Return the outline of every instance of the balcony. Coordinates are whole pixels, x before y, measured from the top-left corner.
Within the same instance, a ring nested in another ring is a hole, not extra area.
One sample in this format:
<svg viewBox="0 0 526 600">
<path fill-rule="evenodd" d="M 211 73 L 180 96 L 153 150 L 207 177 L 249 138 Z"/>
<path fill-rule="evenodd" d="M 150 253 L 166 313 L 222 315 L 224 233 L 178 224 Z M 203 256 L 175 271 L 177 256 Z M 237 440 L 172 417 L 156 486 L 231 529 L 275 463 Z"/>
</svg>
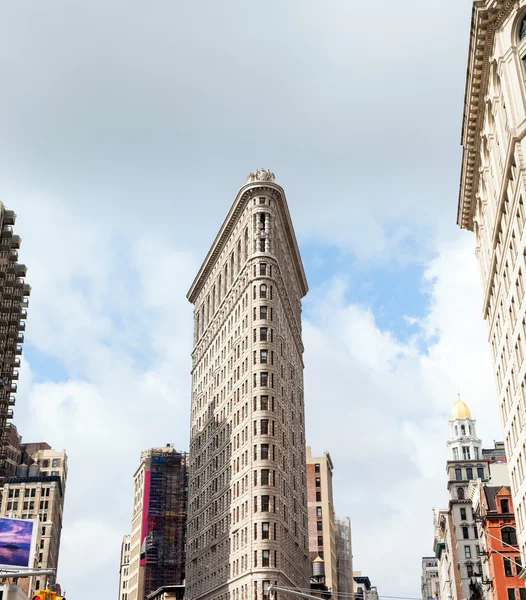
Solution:
<svg viewBox="0 0 526 600">
<path fill-rule="evenodd" d="M 11 262 L 17 262 L 18 260 L 18 253 L 16 250 L 12 250 L 9 254 L 9 257 L 8 257 Z"/>
<path fill-rule="evenodd" d="M 14 211 L 12 210 L 5 210 L 4 212 L 4 216 L 3 221 L 5 225 L 14 225 L 15 223 L 16 215 Z"/>
<path fill-rule="evenodd" d="M 18 344 L 22 344 L 24 341 L 24 335 L 22 334 L 18 334 L 17 339 Z"/>
<path fill-rule="evenodd" d="M 15 249 L 19 249 L 20 247 L 21 239 L 19 235 L 13 235 L 12 239 L 11 240 L 11 248 Z"/>
<path fill-rule="evenodd" d="M 17 326 L 18 327 L 18 331 L 25 331 L 26 327 L 26 326 L 25 322 L 19 322 Z"/>
<path fill-rule="evenodd" d="M 25 277 L 27 273 L 27 269 L 26 265 L 22 264 L 17 264 L 16 267 L 16 275 L 19 277 Z"/>
<path fill-rule="evenodd" d="M 8 402 L 8 406 L 14 406 L 15 404 L 15 397 L 9 397 Z"/>
<path fill-rule="evenodd" d="M 21 363 L 20 359 L 15 359 L 17 358 L 13 359 L 11 365 L 12 363 L 13 368 L 20 368 L 21 364 Z"/>
<path fill-rule="evenodd" d="M 27 310 L 23 309 L 22 309 L 20 313 L 20 319 L 27 319 Z"/>
<path fill-rule="evenodd" d="M 7 412 L 6 418 L 8 419 L 12 419 L 14 415 L 14 413 L 12 409 L 9 409 Z"/>
<path fill-rule="evenodd" d="M 0 234 L 0 238 L 3 239 L 8 239 L 12 238 L 13 234 L 13 230 L 12 226 L 6 226 L 1 230 Z"/>
<path fill-rule="evenodd" d="M 10 390 L 11 393 L 16 393 L 17 391 L 17 384 L 15 383 L 11 383 Z"/>
<path fill-rule="evenodd" d="M 18 289 L 23 289 L 23 288 L 25 284 L 24 279 L 19 277 L 15 279 L 14 283 L 14 287 Z M 16 271 L 16 266 L 15 269 Z"/>
<path fill-rule="evenodd" d="M 17 370 L 13 370 L 11 375 L 11 379 L 14 380 L 18 380 L 19 378 L 19 371 Z"/>
<path fill-rule="evenodd" d="M 22 353 L 22 347 L 21 345 L 17 345 L 16 347 L 15 354 L 17 355 L 21 355 Z"/>
<path fill-rule="evenodd" d="M 28 284 L 24 284 L 23 291 L 23 295 L 25 296 L 29 296 L 31 291 L 31 286 Z"/>
</svg>

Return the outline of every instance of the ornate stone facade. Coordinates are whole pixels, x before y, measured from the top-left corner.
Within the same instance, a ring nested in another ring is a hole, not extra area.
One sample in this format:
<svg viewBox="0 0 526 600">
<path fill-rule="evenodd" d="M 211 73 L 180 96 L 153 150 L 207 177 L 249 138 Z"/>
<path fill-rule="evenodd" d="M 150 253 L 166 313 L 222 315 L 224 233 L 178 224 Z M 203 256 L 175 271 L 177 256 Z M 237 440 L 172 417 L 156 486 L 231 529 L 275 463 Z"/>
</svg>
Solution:
<svg viewBox="0 0 526 600">
<path fill-rule="evenodd" d="M 524 286 L 526 243 L 526 213 L 524 205 L 526 201 L 526 85 L 526 0 L 477 0 L 473 7 L 462 138 L 464 148 L 457 221 L 460 226 L 475 232 L 476 248 L 484 287 L 483 316 L 487 320 L 500 408 L 512 485 L 513 501 L 516 509 L 523 563 L 526 559 L 526 394 L 526 307 Z"/>
<path fill-rule="evenodd" d="M 194 339 L 192 383 L 187 581 L 187 599 L 253 600 L 266 598 L 269 583 L 308 588 L 311 565 L 308 560 L 303 379 L 303 346 L 301 336 L 301 299 L 308 289 L 283 189 L 274 183 L 274 175 L 269 171 L 259 170 L 249 176 L 248 182 L 239 192 L 188 293 L 188 298 L 194 305 Z"/>
</svg>

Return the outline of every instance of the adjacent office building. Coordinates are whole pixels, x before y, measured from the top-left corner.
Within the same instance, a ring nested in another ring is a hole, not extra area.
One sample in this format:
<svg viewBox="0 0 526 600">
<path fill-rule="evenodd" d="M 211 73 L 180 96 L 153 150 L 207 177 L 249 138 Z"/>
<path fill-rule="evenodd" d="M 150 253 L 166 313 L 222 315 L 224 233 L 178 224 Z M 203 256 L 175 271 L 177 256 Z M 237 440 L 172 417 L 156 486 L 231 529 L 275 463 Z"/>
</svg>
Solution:
<svg viewBox="0 0 526 600">
<path fill-rule="evenodd" d="M 434 557 L 422 557 L 422 565 L 421 586 L 422 600 L 437 600 L 440 596 L 440 590 L 438 566 L 438 558 Z"/>
<path fill-rule="evenodd" d="M 134 492 L 131 536 L 125 536 L 121 550 L 121 562 L 119 592 L 119 600 L 143 600 L 155 591 L 164 586 L 182 585 L 185 581 L 186 561 L 186 528 L 188 492 L 187 454 L 176 450 L 173 445 L 169 444 L 165 447 L 152 448 L 141 453 L 140 464 L 134 475 Z"/>
<path fill-rule="evenodd" d="M 337 583 L 337 589 L 339 594 L 343 596 L 344 594 L 349 597 L 354 591 L 353 568 L 352 542 L 351 529 L 351 522 L 349 517 L 340 518 L 336 517 L 335 522 L 336 557 Z"/>
<path fill-rule="evenodd" d="M 25 283 L 26 269 L 25 265 L 18 263 L 18 251 L 21 241 L 20 237 L 14 233 L 13 228 L 16 218 L 15 212 L 8 210 L 0 201 L 0 439 L 2 443 L 0 450 L 0 480 L 5 477 L 9 468 L 6 462 L 7 457 L 4 447 L 6 432 L 7 420 L 12 418 L 19 375 L 20 359 L 24 340 L 25 320 L 27 316 L 28 297 L 30 293 L 30 286 Z"/>
<path fill-rule="evenodd" d="M 308 555 L 301 301 L 308 288 L 284 191 L 275 181 L 271 171 L 257 170 L 239 191 L 188 293 L 188 299 L 194 306 L 194 347 L 192 355 L 192 377 L 189 516 L 188 535 L 187 596 L 189 600 L 255 600 L 267 598 L 270 584 L 308 589 L 311 569 Z"/>
<path fill-rule="evenodd" d="M 480 552 L 482 559 L 482 576 L 480 582 L 472 581 L 472 590 L 483 596 L 485 600 L 526 600 L 526 590 L 524 582 L 519 576 L 522 566 L 516 532 L 516 523 L 513 507 L 510 487 L 506 485 L 491 485 L 480 480 L 470 481 L 468 493 L 472 501 L 472 505 L 478 529 Z"/>
<path fill-rule="evenodd" d="M 333 464 L 329 453 L 325 452 L 322 457 L 313 457 L 311 453 L 311 446 L 306 447 L 307 495 L 309 542 L 309 554 L 312 561 L 318 556 L 324 560 L 325 566 L 325 583 L 327 587 L 335 596 L 338 592 L 337 581 L 337 563 L 335 529 L 335 512 L 333 498 L 333 489 L 332 480 Z"/>
<path fill-rule="evenodd" d="M 0 506 L 0 515 L 22 519 L 39 520 L 38 543 L 33 567 L 45 569 L 58 569 L 58 563 L 62 528 L 64 501 L 67 477 L 67 452 L 53 450 L 46 442 L 38 443 L 22 445 L 22 452 L 25 462 L 18 467 L 15 475 L 5 478 Z M 53 586 L 56 582 L 55 576 L 41 578 L 36 576 L 19 580 L 19 585 L 29 597 L 43 585 Z"/>
<path fill-rule="evenodd" d="M 516 513 L 523 564 L 526 556 L 526 402 L 526 304 L 524 300 L 526 267 L 525 257 L 526 245 L 526 189 L 525 180 L 526 158 L 526 0 L 478 0 L 473 3 L 462 133 L 463 154 L 457 220 L 459 226 L 474 232 L 477 256 L 483 283 L 482 313 L 488 324 L 488 336 L 492 354 L 501 417 L 511 479 L 511 490 Z"/>
</svg>

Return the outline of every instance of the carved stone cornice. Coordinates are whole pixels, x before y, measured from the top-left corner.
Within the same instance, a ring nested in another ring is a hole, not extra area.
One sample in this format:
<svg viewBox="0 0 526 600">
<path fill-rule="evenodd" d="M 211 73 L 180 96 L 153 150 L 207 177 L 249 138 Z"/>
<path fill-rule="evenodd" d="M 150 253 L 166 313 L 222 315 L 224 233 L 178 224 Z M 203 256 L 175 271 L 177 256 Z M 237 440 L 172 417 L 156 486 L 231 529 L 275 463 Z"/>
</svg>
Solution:
<svg viewBox="0 0 526 600">
<path fill-rule="evenodd" d="M 481 138 L 480 134 L 483 129 L 486 96 L 489 76 L 490 58 L 493 50 L 495 33 L 518 4 L 519 0 L 475 0 L 472 11 L 470 42 L 469 47 L 461 142 L 463 149 L 457 217 L 457 224 L 462 228 L 473 230 L 473 218 L 476 204 L 475 199 L 478 187 L 480 171 L 480 148 Z"/>
<path fill-rule="evenodd" d="M 308 286 L 290 216 L 284 191 L 280 186 L 270 181 L 254 181 L 247 184 L 240 189 L 235 200 L 216 237 L 201 267 L 188 292 L 187 297 L 191 304 L 195 302 L 203 286 L 213 269 L 239 219 L 248 203 L 253 197 L 259 195 L 262 191 L 270 194 L 277 205 L 282 219 L 284 234 L 289 247 L 302 298 L 308 292 Z"/>
</svg>

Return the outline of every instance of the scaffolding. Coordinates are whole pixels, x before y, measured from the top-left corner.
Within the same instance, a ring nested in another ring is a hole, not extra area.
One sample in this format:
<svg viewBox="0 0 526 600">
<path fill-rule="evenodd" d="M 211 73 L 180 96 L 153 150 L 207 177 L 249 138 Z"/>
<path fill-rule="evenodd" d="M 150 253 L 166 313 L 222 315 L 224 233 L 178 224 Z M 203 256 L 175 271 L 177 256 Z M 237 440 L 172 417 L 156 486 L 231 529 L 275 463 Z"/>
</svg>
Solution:
<svg viewBox="0 0 526 600">
<path fill-rule="evenodd" d="M 146 553 L 144 598 L 161 587 L 169 585 L 182 585 L 185 579 L 186 559 L 186 529 L 188 494 L 187 453 L 172 450 L 168 452 L 164 449 L 157 451 L 152 449 L 150 460 L 150 486 L 148 507 L 146 536 L 147 540 Z"/>
</svg>

